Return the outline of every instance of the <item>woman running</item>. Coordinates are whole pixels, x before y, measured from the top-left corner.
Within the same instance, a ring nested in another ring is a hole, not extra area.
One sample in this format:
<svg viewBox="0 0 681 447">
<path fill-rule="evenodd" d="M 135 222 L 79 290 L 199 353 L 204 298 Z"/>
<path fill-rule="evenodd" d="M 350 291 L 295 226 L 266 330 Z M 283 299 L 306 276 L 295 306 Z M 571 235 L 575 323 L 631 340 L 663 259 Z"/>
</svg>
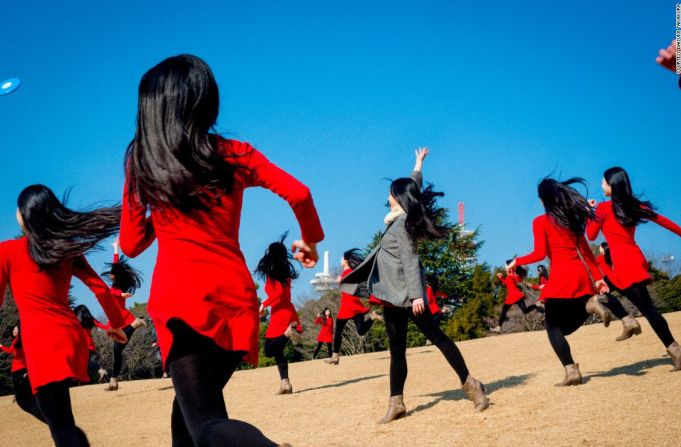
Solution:
<svg viewBox="0 0 681 447">
<path fill-rule="evenodd" d="M 408 320 L 412 320 L 423 334 L 438 348 L 458 375 L 466 395 L 474 404 L 477 411 L 484 411 L 489 405 L 482 383 L 470 376 L 465 362 L 458 348 L 440 329 L 425 302 L 425 274 L 417 253 L 417 243 L 423 240 L 444 238 L 449 236 L 449 229 L 436 224 L 436 219 L 444 214 L 444 210 L 436 206 L 436 199 L 445 194 L 434 192 L 431 185 L 421 191 L 423 180 L 421 172 L 423 161 L 429 152 L 427 148 L 416 150 L 416 163 L 411 178 L 400 178 L 391 183 L 388 199 L 391 209 L 384 220 L 386 227 L 378 245 L 359 266 L 341 280 L 341 289 L 353 295 L 360 284 L 367 282 L 368 291 L 384 303 L 383 315 L 390 347 L 390 399 L 387 413 L 378 423 L 386 423 L 406 415 L 406 409 L 403 399 L 403 391 L 407 375 L 406 344 Z"/>
<path fill-rule="evenodd" d="M 222 390 L 241 361 L 257 364 L 260 320 L 256 290 L 238 243 L 241 210 L 245 188 L 260 186 L 275 192 L 289 203 L 301 227 L 302 238 L 292 243 L 295 256 L 306 268 L 314 267 L 318 259 L 316 245 L 324 236 L 309 188 L 273 164 L 250 144 L 221 138 L 214 130 L 219 108 L 218 88 L 208 64 L 195 56 L 181 55 L 166 59 L 148 71 L 140 82 L 136 135 L 126 151 L 125 163 L 126 175 L 120 241 L 122 251 L 131 257 L 139 255 L 158 237 L 158 252 L 147 309 L 156 329 L 165 369 L 170 373 L 175 391 L 171 423 L 173 442 L 177 445 L 225 446 L 237 445 L 270 446 L 276 445 L 250 424 L 228 418 Z"/>
<path fill-rule="evenodd" d="M 87 368 L 89 354 L 83 329 L 67 302 L 72 275 L 77 277 L 94 293 L 114 328 L 107 331 L 109 335 L 124 341 L 123 318 L 113 301 L 107 286 L 89 265 L 83 254 L 117 232 L 121 211 L 119 207 L 103 208 L 85 212 L 78 212 L 65 207 L 48 187 L 41 185 L 33 185 L 23 189 L 18 198 L 17 220 L 25 236 L 0 243 L 0 306 L 4 298 L 6 285 L 10 283 L 21 321 L 21 340 L 25 354 L 27 371 L 36 400 L 56 446 L 80 447 L 89 445 L 84 433 L 75 423 L 71 406 L 69 388 L 73 383 L 90 381 Z"/>
<path fill-rule="evenodd" d="M 333 350 L 332 346 L 333 340 L 333 318 L 329 308 L 325 308 L 323 312 L 317 315 L 315 319 L 315 324 L 320 326 L 320 330 L 317 339 L 317 344 L 313 354 L 313 358 L 315 360 L 323 344 L 326 344 L 328 355 L 331 358 Z"/>
<path fill-rule="evenodd" d="M 641 200 L 635 195 L 627 172 L 618 166 L 605 170 L 601 185 L 605 196 L 612 199 L 597 205 L 594 219 L 590 220 L 586 230 L 590 240 L 595 240 L 601 231 L 609 246 L 612 265 L 611 273 L 608 277 L 617 291 L 631 301 L 648 321 L 671 357 L 674 366 L 673 371 L 681 370 L 681 346 L 674 339 L 667 322 L 655 307 L 649 294 L 647 286 L 652 279 L 648 271 L 648 263 L 640 248 L 635 241 L 635 232 L 638 225 L 651 221 L 681 236 L 681 227 L 655 211 L 651 202 Z M 595 201 L 591 201 L 590 205 L 595 207 Z M 631 332 L 635 331 L 632 326 Z"/>
<path fill-rule="evenodd" d="M 92 336 L 92 330 L 96 327 L 106 332 L 111 327 L 107 325 L 103 325 L 93 317 L 88 308 L 84 305 L 79 305 L 74 308 L 74 313 L 80 322 L 85 334 L 86 343 L 89 351 L 88 370 L 93 372 L 97 372 L 99 376 L 99 383 L 106 381 L 107 371 L 101 367 L 100 361 L 100 357 L 93 339 Z"/>
<path fill-rule="evenodd" d="M 606 293 L 608 288 L 602 277 L 594 256 L 584 236 L 587 219 L 593 215 L 587 201 L 572 185 L 585 183 L 582 179 L 575 178 L 562 182 L 546 177 L 538 184 L 538 195 L 545 209 L 545 213 L 535 218 L 533 222 L 534 252 L 517 258 L 507 265 L 507 271 L 511 272 L 522 266 L 542 261 L 548 256 L 552 266 L 551 276 L 540 294 L 540 300 L 544 301 L 545 309 L 545 327 L 551 346 L 565 368 L 565 379 L 555 386 L 577 385 L 582 383 L 582 377 L 578 366 L 573 359 L 566 336 L 576 331 L 587 319 L 592 312 L 601 315 L 605 324 L 609 323 L 610 314 L 599 302 L 594 293 Z"/>
<path fill-rule="evenodd" d="M 357 334 L 361 337 L 366 334 L 372 326 L 374 321 L 383 319 L 377 313 L 372 311 L 364 305 L 358 296 L 354 296 L 345 292 L 341 289 L 340 305 L 335 324 L 335 330 L 333 340 L 333 355 L 324 361 L 329 364 L 339 365 L 339 357 L 342 345 L 342 335 L 345 327 L 351 319 L 354 323 Z M 339 279 L 341 281 L 357 267 L 363 262 L 364 258 L 361 253 L 361 249 L 356 248 L 348 250 L 344 253 L 341 259 L 341 266 L 343 269 Z"/>
<path fill-rule="evenodd" d="M 498 322 L 497 326 L 491 329 L 493 332 L 500 333 L 502 328 L 503 323 L 507 320 L 507 312 L 513 305 L 517 305 L 525 315 L 535 310 L 540 313 L 544 313 L 543 309 L 534 304 L 526 305 L 525 300 L 525 295 L 520 287 L 527 276 L 528 272 L 526 268 L 522 267 L 517 267 L 514 272 L 507 273 L 506 277 L 502 273 L 497 273 L 497 279 L 507 288 L 507 293 Z M 513 260 L 507 260 L 506 265 L 510 264 Z"/>
<path fill-rule="evenodd" d="M 266 307 L 271 307 L 270 317 L 267 330 L 265 334 L 264 351 L 266 356 L 275 359 L 281 380 L 280 388 L 275 394 L 291 394 L 293 390 L 288 375 L 288 361 L 283 353 L 290 339 L 296 341 L 302 329 L 297 312 L 291 300 L 291 291 L 292 281 L 299 276 L 291 261 L 292 257 L 284 243 L 286 234 L 278 241 L 270 244 L 265 254 L 259 262 L 255 272 L 260 279 L 265 282 L 265 290 L 267 298 L 260 306 L 260 314 L 264 315 Z"/>
</svg>

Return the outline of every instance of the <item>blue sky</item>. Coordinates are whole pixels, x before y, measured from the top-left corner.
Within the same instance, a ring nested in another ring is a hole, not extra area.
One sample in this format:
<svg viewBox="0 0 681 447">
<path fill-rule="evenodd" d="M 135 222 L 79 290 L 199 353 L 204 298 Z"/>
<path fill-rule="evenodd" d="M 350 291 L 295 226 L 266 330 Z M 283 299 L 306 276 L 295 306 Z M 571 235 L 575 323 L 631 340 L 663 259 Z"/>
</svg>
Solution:
<svg viewBox="0 0 681 447">
<path fill-rule="evenodd" d="M 335 264 L 343 250 L 367 244 L 372 233 L 381 229 L 388 184 L 385 180 L 409 174 L 415 146 L 429 146 L 432 152 L 425 165 L 425 177 L 446 193 L 444 204 L 453 208 L 459 200 L 466 203 L 468 227 L 478 228 L 485 243 L 479 257 L 492 264 L 531 250 L 531 219 L 542 211 L 536 196 L 536 181 L 548 174 L 586 177 L 592 197 L 601 198 L 599 183 L 603 169 L 619 164 L 629 170 L 636 190 L 644 193 L 669 217 L 681 222 L 679 167 L 679 109 L 681 97 L 674 75 L 654 64 L 658 48 L 668 45 L 674 34 L 674 2 L 469 2 L 441 1 L 365 2 L 275 1 L 231 2 L 127 1 L 111 2 L 14 2 L 4 5 L 0 33 L 3 51 L 0 78 L 19 77 L 24 83 L 18 91 L 0 98 L 0 165 L 4 167 L 0 197 L 0 238 L 11 238 L 18 232 L 14 218 L 17 192 L 31 183 L 45 183 L 59 193 L 72 186 L 72 207 L 121 200 L 123 153 L 134 132 L 138 78 L 166 56 L 193 52 L 212 66 L 221 90 L 220 131 L 249 142 L 311 187 L 327 237 L 320 249 L 328 249 Z M 242 247 L 251 270 L 269 242 L 288 229 L 296 237 L 299 231 L 287 204 L 265 190 L 250 190 L 246 196 L 241 232 Z M 651 224 L 640 228 L 638 240 L 649 254 L 681 254 L 681 239 Z M 146 283 L 135 299 L 146 302 L 155 255 L 155 247 L 133 262 L 145 273 Z M 76 281 L 75 293 L 79 300 L 98 309 L 91 295 Z M 298 297 L 307 293 L 312 272 L 306 272 L 294 289 Z M 110 257 L 110 250 L 89 256 L 98 271 Z"/>
</svg>

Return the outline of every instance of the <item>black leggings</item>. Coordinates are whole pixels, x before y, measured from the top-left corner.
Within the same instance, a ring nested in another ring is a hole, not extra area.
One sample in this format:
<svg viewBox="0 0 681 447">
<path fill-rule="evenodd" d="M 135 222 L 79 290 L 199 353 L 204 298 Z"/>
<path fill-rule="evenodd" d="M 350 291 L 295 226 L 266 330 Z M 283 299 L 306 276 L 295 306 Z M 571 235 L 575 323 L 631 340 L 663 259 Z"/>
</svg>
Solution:
<svg viewBox="0 0 681 447">
<path fill-rule="evenodd" d="M 332 343 L 328 342 L 324 343 L 325 342 L 318 342 L 313 354 L 313 358 L 314 360 L 317 356 L 323 344 L 327 344 L 328 356 L 331 357 L 332 355 L 332 350 L 333 352 Z"/>
<path fill-rule="evenodd" d="M 40 410 L 36 399 L 32 392 L 31 384 L 26 369 L 23 369 L 12 373 L 11 378 L 17 404 L 22 410 L 32 415 L 45 424 L 46 422 L 45 418 Z"/>
<path fill-rule="evenodd" d="M 76 426 L 72 410 L 69 389 L 71 381 L 63 381 L 49 384 L 38 388 L 35 398 L 39 409 L 43 416 L 49 428 L 56 447 L 87 447 L 90 445 L 85 434 L 80 428 Z"/>
<path fill-rule="evenodd" d="M 606 294 L 608 299 L 603 304 L 619 319 L 621 320 L 625 317 L 630 315 L 625 309 L 618 298 L 611 293 Z M 603 278 L 609 287 L 611 292 L 616 291 L 621 292 L 610 280 L 607 276 Z"/>
<path fill-rule="evenodd" d="M 127 346 L 129 342 L 131 337 L 135 330 L 131 325 L 129 325 L 125 327 L 124 326 L 123 331 L 127 337 L 128 342 L 122 343 L 114 342 L 113 355 L 114 358 L 113 363 L 113 367 L 112 378 L 118 378 L 122 367 L 122 357 L 123 351 Z"/>
<path fill-rule="evenodd" d="M 97 351 L 90 351 L 89 355 L 88 366 L 88 372 L 91 373 L 95 372 L 94 373 L 98 372 L 101 368 L 100 359 L 100 357 Z"/>
<path fill-rule="evenodd" d="M 275 359 L 281 379 L 288 379 L 288 363 L 286 358 L 284 355 L 284 350 L 288 342 L 289 338 L 283 335 L 275 338 L 266 338 L 264 344 L 264 350 L 265 356 Z"/>
<path fill-rule="evenodd" d="M 466 381 L 469 374 L 466 364 L 459 350 L 450 338 L 445 335 L 436 322 L 426 305 L 424 312 L 418 315 L 414 315 L 411 308 L 385 306 L 383 316 L 390 347 L 390 390 L 391 396 L 402 395 L 408 372 L 406 356 L 406 347 L 408 323 L 409 319 L 413 321 L 421 332 L 440 350 L 448 362 L 457 374 L 462 384 Z"/>
<path fill-rule="evenodd" d="M 570 299 L 556 299 L 554 298 L 545 300 L 545 326 L 549 341 L 554 351 L 564 366 L 574 363 L 566 336 L 571 334 L 577 330 L 588 319 L 589 315 L 586 309 L 586 304 L 590 296 Z"/>
<path fill-rule="evenodd" d="M 515 303 L 521 310 L 525 315 L 535 310 L 541 313 L 545 313 L 542 309 L 535 304 L 532 304 L 528 306 L 526 304 L 524 298 L 519 301 Z M 507 319 L 507 313 L 509 309 L 514 305 L 512 304 L 504 304 L 500 315 L 498 325 L 502 326 Z"/>
<path fill-rule="evenodd" d="M 350 319 L 344 319 L 336 318 L 333 347 L 333 353 L 340 353 L 342 342 L 342 334 L 346 325 Z M 373 320 L 364 318 L 367 314 L 367 313 L 355 315 L 352 319 L 355 324 L 356 329 L 359 336 L 365 335 L 373 325 Z"/>
<path fill-rule="evenodd" d="M 171 420 L 172 447 L 229 447 L 234 446 L 277 447 L 275 443 L 268 439 L 255 427 L 244 422 L 228 418 L 223 393 L 223 389 L 242 359 L 244 352 L 225 350 L 216 345 L 214 341 L 197 333 L 183 322 L 172 319 L 167 325 L 173 333 L 174 339 L 167 362 L 176 394 L 173 404 Z"/>
</svg>

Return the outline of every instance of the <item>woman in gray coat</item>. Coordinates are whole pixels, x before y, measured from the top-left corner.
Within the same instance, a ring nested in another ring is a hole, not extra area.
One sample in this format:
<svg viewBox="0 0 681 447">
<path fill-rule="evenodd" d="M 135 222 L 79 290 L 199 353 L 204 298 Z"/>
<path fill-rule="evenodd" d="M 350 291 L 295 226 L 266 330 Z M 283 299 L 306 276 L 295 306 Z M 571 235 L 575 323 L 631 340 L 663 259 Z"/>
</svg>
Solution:
<svg viewBox="0 0 681 447">
<path fill-rule="evenodd" d="M 411 178 L 401 178 L 392 182 L 388 199 L 391 211 L 385 218 L 386 227 L 379 244 L 355 270 L 341 280 L 341 290 L 354 295 L 360 284 L 367 282 L 368 291 L 384 303 L 384 319 L 390 347 L 390 384 L 391 392 L 387 414 L 378 423 L 386 423 L 406 415 L 406 408 L 403 401 L 403 390 L 407 375 L 406 343 L 408 320 L 412 320 L 423 334 L 440 350 L 459 377 L 466 395 L 474 404 L 477 411 L 484 411 L 489 405 L 483 385 L 470 375 L 462 355 L 454 343 L 442 332 L 425 302 L 425 274 L 417 253 L 417 241 L 425 239 L 440 239 L 449 236 L 449 229 L 438 225 L 437 220 L 445 211 L 436 205 L 436 199 L 445 194 L 432 191 L 432 184 L 422 190 L 422 163 L 428 153 L 428 148 L 416 150 L 416 164 Z"/>
</svg>

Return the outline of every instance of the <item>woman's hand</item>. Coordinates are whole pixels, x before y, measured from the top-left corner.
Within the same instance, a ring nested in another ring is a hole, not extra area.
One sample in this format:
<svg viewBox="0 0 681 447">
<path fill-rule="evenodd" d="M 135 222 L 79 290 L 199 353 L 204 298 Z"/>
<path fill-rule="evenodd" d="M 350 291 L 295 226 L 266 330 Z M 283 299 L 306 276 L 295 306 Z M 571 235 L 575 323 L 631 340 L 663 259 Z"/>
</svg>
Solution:
<svg viewBox="0 0 681 447">
<path fill-rule="evenodd" d="M 675 38 L 668 47 L 660 49 L 656 62 L 663 67 L 676 73 L 676 61 L 677 57 L 676 44 Z"/>
<path fill-rule="evenodd" d="M 422 147 L 415 150 L 415 154 L 416 158 L 415 162 L 414 171 L 416 171 L 420 172 L 422 169 L 423 163 L 425 159 L 429 153 L 429 149 L 426 147 Z"/>
<path fill-rule="evenodd" d="M 295 240 L 292 245 L 292 251 L 294 259 L 298 260 L 302 264 L 304 268 L 313 268 L 316 264 L 319 258 L 318 251 L 317 253 L 316 243 L 307 243 L 302 240 Z"/>
<path fill-rule="evenodd" d="M 424 302 L 423 298 L 417 298 L 412 301 L 412 311 L 414 315 L 419 315 L 423 313 L 425 309 Z"/>
<path fill-rule="evenodd" d="M 119 254 L 119 249 L 120 245 L 119 240 L 119 236 L 117 236 L 114 240 L 112 244 L 113 249 L 115 254 Z"/>
<path fill-rule="evenodd" d="M 259 309 L 259 313 L 261 316 L 264 315 L 265 311 L 265 306 L 262 304 L 260 304 Z"/>
<path fill-rule="evenodd" d="M 130 293 L 124 293 L 126 292 L 122 293 L 121 292 L 121 297 L 126 299 L 131 297 L 134 295 Z"/>
<path fill-rule="evenodd" d="M 588 202 L 589 206 L 593 208 L 595 208 L 597 204 L 597 201 L 594 199 L 589 199 Z"/>
<path fill-rule="evenodd" d="M 511 263 L 507 264 L 505 268 L 508 275 L 509 272 L 510 273 L 514 272 L 516 267 L 516 258 L 514 258 Z"/>
<path fill-rule="evenodd" d="M 606 282 L 602 279 L 595 282 L 595 286 L 599 294 L 603 295 L 609 293 L 609 288 Z"/>
<path fill-rule="evenodd" d="M 106 331 L 108 337 L 112 338 L 115 341 L 119 343 L 123 344 L 127 343 L 128 339 L 127 337 L 121 328 L 116 329 L 110 328 L 109 327 Z"/>
</svg>

